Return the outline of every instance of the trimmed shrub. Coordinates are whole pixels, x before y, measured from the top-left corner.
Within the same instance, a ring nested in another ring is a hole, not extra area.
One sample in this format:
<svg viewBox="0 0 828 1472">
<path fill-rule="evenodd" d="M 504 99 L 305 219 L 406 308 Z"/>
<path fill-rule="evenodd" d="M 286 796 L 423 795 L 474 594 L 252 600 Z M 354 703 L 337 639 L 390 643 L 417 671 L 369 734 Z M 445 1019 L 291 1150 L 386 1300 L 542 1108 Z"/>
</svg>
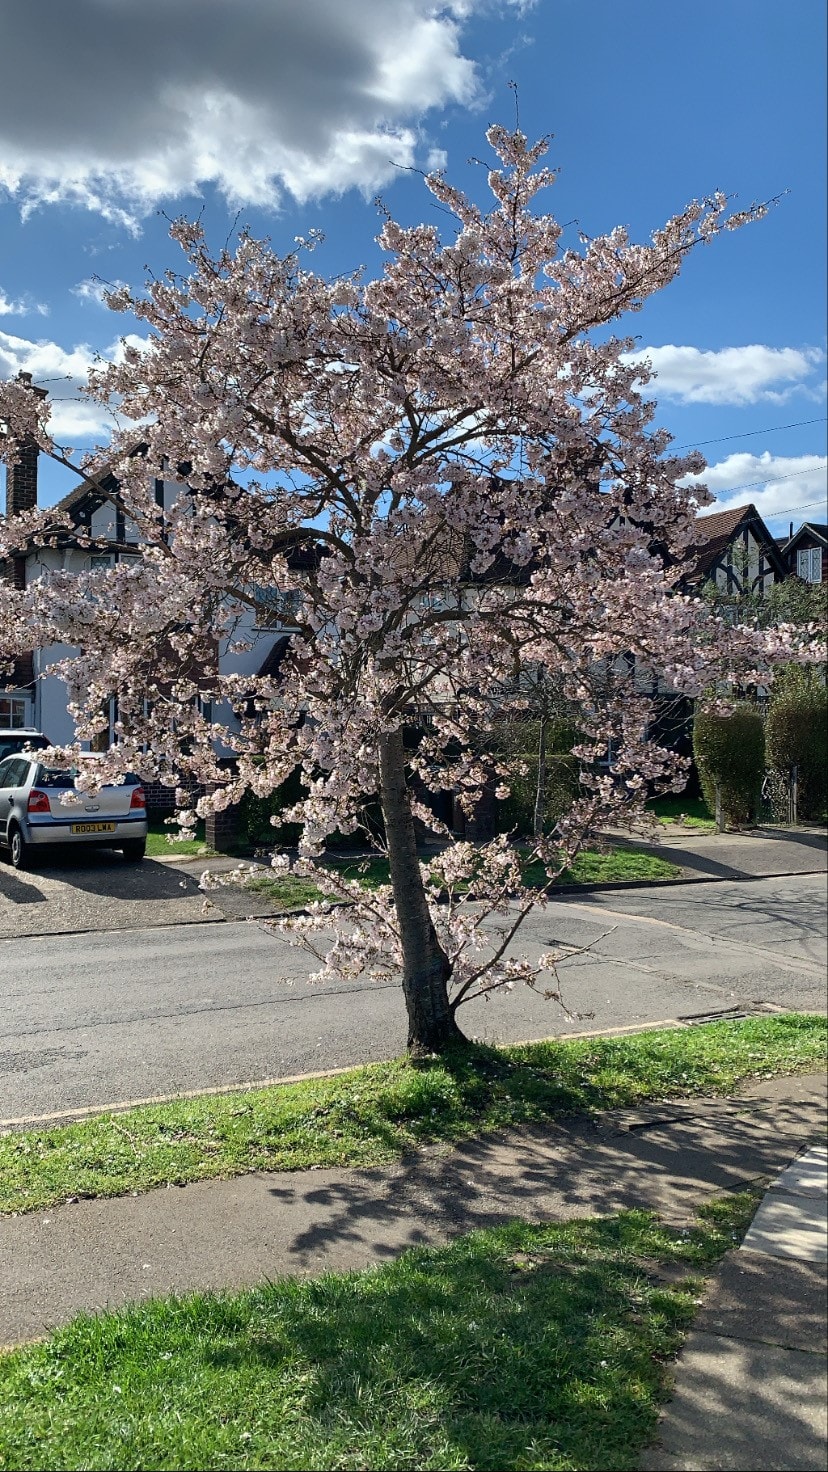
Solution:
<svg viewBox="0 0 828 1472">
<path fill-rule="evenodd" d="M 492 733 L 491 744 L 498 756 L 510 769 L 510 796 L 496 803 L 496 827 L 499 832 L 514 831 L 521 835 L 532 834 L 537 787 L 540 718 L 533 713 L 499 722 Z M 570 754 L 579 737 L 576 725 L 564 714 L 556 714 L 547 718 L 545 732 L 546 760 L 546 778 L 543 820 L 545 829 L 553 827 L 558 818 L 567 811 L 579 792 L 579 761 Z M 518 768 L 525 764 L 527 772 L 521 773 Z"/>
<path fill-rule="evenodd" d="M 716 812 L 716 789 L 718 784 L 721 800 L 723 821 L 727 825 L 746 826 L 755 820 L 759 801 L 764 768 L 765 738 L 762 717 L 752 705 L 738 705 L 727 717 L 702 711 L 695 716 L 693 735 L 693 749 L 704 798 L 711 812 Z"/>
<path fill-rule="evenodd" d="M 792 766 L 797 766 L 797 809 L 799 818 L 819 820 L 824 816 L 828 802 L 828 691 L 812 682 L 790 680 L 785 683 L 774 697 L 767 716 L 766 729 L 768 765 L 787 776 Z"/>
<path fill-rule="evenodd" d="M 515 757 L 515 768 L 522 760 L 528 767 L 525 775 L 515 772 L 511 779 L 511 795 L 498 803 L 497 826 L 500 832 L 516 831 L 520 835 L 532 834 L 533 830 L 537 783 L 537 752 L 529 751 Z M 558 818 L 569 809 L 579 792 L 579 761 L 571 755 L 551 753 L 546 758 L 547 769 L 544 799 L 544 828 L 553 827 Z"/>
</svg>

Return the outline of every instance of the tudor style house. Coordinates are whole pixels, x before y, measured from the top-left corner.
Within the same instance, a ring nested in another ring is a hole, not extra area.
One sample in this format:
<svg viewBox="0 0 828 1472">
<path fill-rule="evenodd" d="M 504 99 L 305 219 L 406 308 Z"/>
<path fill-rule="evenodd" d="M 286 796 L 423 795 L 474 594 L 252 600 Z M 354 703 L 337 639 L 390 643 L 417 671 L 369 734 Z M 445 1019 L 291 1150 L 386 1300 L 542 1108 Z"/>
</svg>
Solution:
<svg viewBox="0 0 828 1472">
<path fill-rule="evenodd" d="M 750 594 L 766 597 L 775 583 L 784 580 L 788 570 L 779 546 L 753 505 L 749 504 L 698 517 L 698 536 L 694 549 L 691 569 L 683 580 L 687 591 L 703 592 L 706 586 L 715 588 L 722 595 L 735 597 Z"/>
<path fill-rule="evenodd" d="M 23 589 L 49 569 L 79 571 L 112 564 L 138 555 L 138 532 L 115 504 L 115 478 L 103 476 L 99 482 L 83 482 L 57 504 L 54 510 L 68 514 L 72 528 L 59 532 L 52 547 L 33 546 L 4 568 L 0 566 L 0 576 L 10 577 Z M 16 660 L 11 676 L 0 676 L 0 726 L 37 728 L 56 744 L 67 744 L 75 739 L 74 723 L 67 709 L 65 685 L 49 668 L 73 652 L 67 645 L 54 645 L 34 650 Z M 234 640 L 247 648 L 218 649 L 219 672 L 246 675 L 273 674 L 284 651 L 291 628 L 289 595 L 282 597 L 274 590 L 259 590 L 258 609 L 241 617 L 234 630 Z M 18 463 L 6 470 L 6 506 L 8 517 L 36 508 L 38 492 L 38 452 L 34 445 L 24 447 Z M 168 510 L 182 489 L 177 482 L 156 478 L 153 486 L 159 510 Z M 81 539 L 94 538 L 94 546 L 84 545 Z M 222 711 L 222 717 L 232 722 L 231 713 Z M 110 728 L 115 719 L 114 708 L 110 713 Z"/>
</svg>

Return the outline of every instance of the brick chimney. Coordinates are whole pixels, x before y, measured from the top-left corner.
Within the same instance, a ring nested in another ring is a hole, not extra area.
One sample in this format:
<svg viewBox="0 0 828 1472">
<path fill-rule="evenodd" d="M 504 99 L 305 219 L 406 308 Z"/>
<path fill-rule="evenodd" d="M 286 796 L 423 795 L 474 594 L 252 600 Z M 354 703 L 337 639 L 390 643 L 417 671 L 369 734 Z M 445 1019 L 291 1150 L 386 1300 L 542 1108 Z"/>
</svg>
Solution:
<svg viewBox="0 0 828 1472">
<path fill-rule="evenodd" d="M 9 518 L 37 508 L 38 446 L 31 437 L 20 444 L 17 462 L 6 467 L 6 513 Z M 0 687 L 7 689 L 34 689 L 33 653 L 21 654 L 14 662 L 11 673 L 0 682 Z M 16 589 L 23 590 L 26 585 L 26 556 L 21 554 L 10 559 L 5 574 Z M 20 371 L 17 380 L 40 398 L 46 397 L 47 390 L 32 385 L 32 374 Z"/>
<path fill-rule="evenodd" d="M 9 517 L 37 508 L 38 459 L 39 451 L 36 443 L 32 438 L 21 442 L 18 461 L 6 468 L 6 512 Z M 46 396 L 47 390 L 35 387 L 32 383 L 32 374 L 20 371 L 18 375 L 18 381 L 29 387 L 31 392 L 42 398 Z"/>
</svg>

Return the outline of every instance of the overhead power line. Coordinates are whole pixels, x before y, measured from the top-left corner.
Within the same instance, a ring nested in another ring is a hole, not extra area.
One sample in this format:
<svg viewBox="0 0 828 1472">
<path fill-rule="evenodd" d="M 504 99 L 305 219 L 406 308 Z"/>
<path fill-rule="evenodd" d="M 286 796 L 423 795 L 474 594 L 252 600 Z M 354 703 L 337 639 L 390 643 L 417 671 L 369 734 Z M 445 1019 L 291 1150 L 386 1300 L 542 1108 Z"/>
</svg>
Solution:
<svg viewBox="0 0 828 1472">
<path fill-rule="evenodd" d="M 809 509 L 815 506 L 825 506 L 826 502 L 824 498 L 814 502 L 801 504 L 797 506 L 785 508 L 771 513 L 767 513 L 769 520 L 796 511 L 804 509 Z"/>
<path fill-rule="evenodd" d="M 821 423 L 825 423 L 828 416 L 823 416 L 803 421 L 799 421 L 779 426 L 769 426 L 761 429 L 753 430 L 693 443 L 689 443 L 676 447 L 676 453 L 686 449 L 699 448 L 705 445 L 720 443 L 753 436 Z"/>
<path fill-rule="evenodd" d="M 731 494 L 736 491 L 761 486 L 773 485 L 779 482 L 805 475 L 813 475 L 828 467 L 828 460 L 825 464 L 780 476 L 769 475 L 762 479 L 730 487 L 723 488 L 722 494 Z M 699 478 L 700 482 L 705 484 L 703 471 Z"/>
</svg>

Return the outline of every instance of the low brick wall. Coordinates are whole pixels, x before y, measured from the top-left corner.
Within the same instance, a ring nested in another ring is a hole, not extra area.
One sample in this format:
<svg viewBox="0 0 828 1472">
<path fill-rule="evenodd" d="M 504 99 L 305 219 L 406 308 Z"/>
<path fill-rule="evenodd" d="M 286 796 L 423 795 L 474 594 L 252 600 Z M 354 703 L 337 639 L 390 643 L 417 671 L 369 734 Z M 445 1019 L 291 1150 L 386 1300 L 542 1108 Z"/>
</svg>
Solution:
<svg viewBox="0 0 828 1472">
<path fill-rule="evenodd" d="M 147 808 L 149 816 L 168 816 L 176 810 L 176 786 L 168 786 L 158 781 L 148 781 L 143 783 L 146 796 Z M 203 788 L 193 785 L 190 789 L 194 801 L 202 794 Z"/>
</svg>

